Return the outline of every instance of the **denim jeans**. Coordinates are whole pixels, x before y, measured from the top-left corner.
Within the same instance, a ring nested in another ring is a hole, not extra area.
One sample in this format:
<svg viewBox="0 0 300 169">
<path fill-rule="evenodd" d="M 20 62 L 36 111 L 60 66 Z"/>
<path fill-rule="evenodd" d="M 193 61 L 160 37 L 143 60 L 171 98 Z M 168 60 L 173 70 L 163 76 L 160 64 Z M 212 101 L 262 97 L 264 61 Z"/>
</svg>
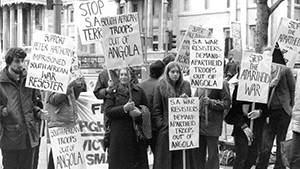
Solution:
<svg viewBox="0 0 300 169">
<path fill-rule="evenodd" d="M 285 140 L 288 128 L 291 118 L 285 111 L 282 107 L 281 109 L 272 110 L 268 110 L 270 111 L 269 124 L 265 124 L 263 128 L 262 141 L 259 152 L 258 159 L 256 166 L 256 169 L 267 169 L 269 162 L 271 152 L 273 145 L 274 140 L 276 135 L 276 160 L 275 164 L 274 169 L 286 169 L 286 168 L 283 164 L 281 154 L 281 145 L 280 143 Z"/>
</svg>

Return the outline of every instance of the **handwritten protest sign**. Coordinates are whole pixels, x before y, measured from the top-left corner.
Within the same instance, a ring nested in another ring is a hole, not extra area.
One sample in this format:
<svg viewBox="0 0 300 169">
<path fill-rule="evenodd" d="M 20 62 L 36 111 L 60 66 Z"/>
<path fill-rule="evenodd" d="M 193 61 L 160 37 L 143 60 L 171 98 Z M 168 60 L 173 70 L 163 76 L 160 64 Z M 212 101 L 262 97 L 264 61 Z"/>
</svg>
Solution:
<svg viewBox="0 0 300 169">
<path fill-rule="evenodd" d="M 223 80 L 224 58 L 224 40 L 217 39 L 213 38 L 199 38 L 195 39 L 192 39 L 190 48 L 191 52 L 190 71 L 191 87 L 199 87 L 215 89 L 222 89 L 223 85 Z"/>
<path fill-rule="evenodd" d="M 128 65 L 133 66 L 137 66 L 143 64 L 143 53 L 141 43 L 139 25 L 138 17 L 137 13 L 130 13 L 130 14 L 101 18 L 101 22 L 110 21 L 104 26 L 103 24 L 103 30 L 104 36 L 103 43 L 102 43 L 105 56 L 106 67 L 109 69 L 113 69 L 118 68 L 127 67 Z"/>
<path fill-rule="evenodd" d="M 44 90 L 51 91 L 59 93 L 66 93 L 68 83 L 71 64 L 74 53 L 75 45 L 72 39 L 68 37 L 52 33 L 45 32 L 41 31 L 36 31 L 33 36 L 32 54 L 30 60 L 27 77 L 26 83 L 26 87 L 34 88 Z"/>
<path fill-rule="evenodd" d="M 245 52 L 243 56 L 241 64 L 241 68 L 239 78 L 238 92 L 237 96 L 237 100 L 247 101 L 252 102 L 267 103 L 269 88 L 269 84 L 271 80 L 271 75 L 270 77 L 271 69 L 272 57 L 268 55 L 256 54 L 258 53 Z"/>
<path fill-rule="evenodd" d="M 79 113 L 79 125 L 81 137 L 83 140 L 83 147 L 85 160 L 85 164 L 87 169 L 91 169 L 108 168 L 107 161 L 108 160 L 107 155 L 104 151 L 102 146 L 103 144 L 104 132 L 105 132 L 104 128 L 103 113 L 101 113 L 101 105 L 103 102 L 103 100 L 98 100 L 92 92 L 82 92 L 77 102 Z"/>
<path fill-rule="evenodd" d="M 233 57 L 235 61 L 240 62 L 241 62 L 242 52 L 242 44 L 241 27 L 241 23 L 239 22 L 231 22 L 232 37 L 233 41 L 233 51 L 235 51 L 231 53 L 233 53 Z"/>
<path fill-rule="evenodd" d="M 200 26 L 198 26 L 190 24 L 183 38 L 179 47 L 179 49 L 176 56 L 175 61 L 179 63 L 181 67 L 181 71 L 184 73 L 185 73 L 189 70 L 190 60 L 190 40 L 194 38 L 208 38 L 212 35 L 210 31 Z"/>
<path fill-rule="evenodd" d="M 74 8 L 78 29 L 82 44 L 89 44 L 101 41 L 103 39 L 102 24 L 103 24 L 100 18 L 100 17 L 112 15 L 116 15 L 116 10 L 112 10 L 111 5 L 113 3 L 109 3 L 109 0 L 89 0 L 87 1 L 75 1 L 74 4 Z"/>
<path fill-rule="evenodd" d="M 83 144 L 82 140 L 80 136 L 80 130 L 78 124 L 77 126 L 71 127 L 59 127 L 49 128 L 49 132 L 51 143 L 51 145 L 53 156 L 54 165 L 56 169 L 85 169 L 85 161 L 82 144 L 83 146 Z"/>
<path fill-rule="evenodd" d="M 282 53 L 287 67 L 293 68 L 295 64 L 295 63 L 297 59 L 297 65 L 300 65 L 300 61 L 298 57 L 298 49 L 300 45 L 300 26 L 299 28 L 300 22 L 291 19 L 285 18 L 281 18 L 280 22 L 275 39 L 275 41 L 278 44 L 274 43 L 272 51 L 272 54 L 275 49 L 275 47 L 277 44 Z"/>
<path fill-rule="evenodd" d="M 196 97 L 193 97 L 189 98 L 169 98 L 169 148 L 171 151 L 174 150 L 179 150 L 190 149 L 199 147 L 199 99 Z"/>
</svg>

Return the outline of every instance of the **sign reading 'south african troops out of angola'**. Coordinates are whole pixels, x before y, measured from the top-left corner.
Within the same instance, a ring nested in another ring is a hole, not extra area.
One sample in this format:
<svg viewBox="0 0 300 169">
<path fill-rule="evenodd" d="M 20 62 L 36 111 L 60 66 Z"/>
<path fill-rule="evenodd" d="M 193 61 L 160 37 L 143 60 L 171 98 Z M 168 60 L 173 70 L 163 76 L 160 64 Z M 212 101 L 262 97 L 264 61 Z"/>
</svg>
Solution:
<svg viewBox="0 0 300 169">
<path fill-rule="evenodd" d="M 102 43 L 104 52 L 105 60 L 106 65 L 107 69 L 113 69 L 127 67 L 128 65 L 133 66 L 138 66 L 143 64 L 143 52 L 141 44 L 140 32 L 139 27 L 139 22 L 137 13 L 129 13 L 131 14 L 120 15 L 108 17 L 101 18 L 101 21 L 109 21 L 107 25 L 103 27 L 104 38 Z"/>
</svg>

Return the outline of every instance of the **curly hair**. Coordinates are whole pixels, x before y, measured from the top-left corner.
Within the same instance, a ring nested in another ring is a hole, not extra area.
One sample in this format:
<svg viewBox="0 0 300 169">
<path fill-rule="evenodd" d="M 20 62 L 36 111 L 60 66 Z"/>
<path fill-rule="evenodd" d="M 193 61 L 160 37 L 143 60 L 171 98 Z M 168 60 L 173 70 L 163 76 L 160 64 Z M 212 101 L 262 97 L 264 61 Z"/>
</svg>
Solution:
<svg viewBox="0 0 300 169">
<path fill-rule="evenodd" d="M 10 65 L 12 62 L 14 58 L 23 59 L 28 55 L 26 53 L 22 48 L 18 47 L 14 47 L 10 48 L 7 52 L 5 56 L 5 61 L 7 65 Z"/>
</svg>

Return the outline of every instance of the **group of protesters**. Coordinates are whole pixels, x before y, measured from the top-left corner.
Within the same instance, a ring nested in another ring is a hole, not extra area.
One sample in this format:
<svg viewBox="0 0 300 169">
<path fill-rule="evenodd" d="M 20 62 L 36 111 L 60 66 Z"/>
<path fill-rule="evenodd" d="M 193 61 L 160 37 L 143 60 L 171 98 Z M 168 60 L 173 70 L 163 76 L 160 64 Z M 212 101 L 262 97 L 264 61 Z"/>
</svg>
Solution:
<svg viewBox="0 0 300 169">
<path fill-rule="evenodd" d="M 183 164 L 190 169 L 219 169 L 219 149 L 218 144 L 222 131 L 223 120 L 234 126 L 233 132 L 236 154 L 233 169 L 249 169 L 254 165 L 259 169 L 267 169 L 271 151 L 275 137 L 277 147 L 275 168 L 285 168 L 281 158 L 280 143 L 285 140 L 291 117 L 297 117 L 299 101 L 295 97 L 295 80 L 292 69 L 285 67 L 272 66 L 272 80 L 269 87 L 272 92 L 268 104 L 257 104 L 252 108 L 250 102 L 236 100 L 238 81 L 234 88 L 233 95 L 230 94 L 228 79 L 224 78 L 222 89 L 208 89 L 198 88 L 192 93 L 190 82 L 184 78 L 180 65 L 174 61 L 176 55 L 170 54 L 162 60 L 158 60 L 150 65 L 150 77 L 139 83 L 134 69 L 130 67 L 122 68 L 118 70 L 103 70 L 98 76 L 97 82 L 93 92 L 96 98 L 104 100 L 102 111 L 105 115 L 105 127 L 109 134 L 107 145 L 109 169 L 149 169 L 147 150 L 149 145 L 154 157 L 153 169 L 183 168 Z M 10 48 L 5 56 L 6 67 L 0 73 L 0 117 L 1 122 L 0 135 L 0 147 L 2 152 L 4 169 L 26 169 L 37 168 L 37 163 L 40 140 L 40 126 L 41 120 L 49 120 L 49 127 L 75 126 L 78 122 L 78 118 L 76 100 L 82 91 L 86 91 L 86 81 L 81 77 L 74 79 L 70 78 L 66 94 L 61 94 L 53 92 L 41 92 L 35 89 L 25 87 L 26 71 L 23 65 L 26 54 L 24 50 L 17 47 Z M 169 111 L 168 98 L 186 98 L 192 96 L 199 98 L 199 107 L 200 125 L 199 148 L 185 150 L 186 163 L 183 162 L 183 151 L 169 151 L 169 128 L 168 119 Z M 300 168 L 299 129 L 294 129 L 290 165 L 292 169 Z M 300 123 L 299 117 L 291 120 L 299 127 Z M 48 168 L 55 168 L 51 157 Z M 208 108 L 208 118 L 206 122 L 205 108 Z M 254 120 L 254 126 L 250 125 L 250 120 Z M 265 54 L 270 54 L 270 50 L 265 50 Z M 42 108 L 45 103 L 46 109 Z"/>
</svg>

